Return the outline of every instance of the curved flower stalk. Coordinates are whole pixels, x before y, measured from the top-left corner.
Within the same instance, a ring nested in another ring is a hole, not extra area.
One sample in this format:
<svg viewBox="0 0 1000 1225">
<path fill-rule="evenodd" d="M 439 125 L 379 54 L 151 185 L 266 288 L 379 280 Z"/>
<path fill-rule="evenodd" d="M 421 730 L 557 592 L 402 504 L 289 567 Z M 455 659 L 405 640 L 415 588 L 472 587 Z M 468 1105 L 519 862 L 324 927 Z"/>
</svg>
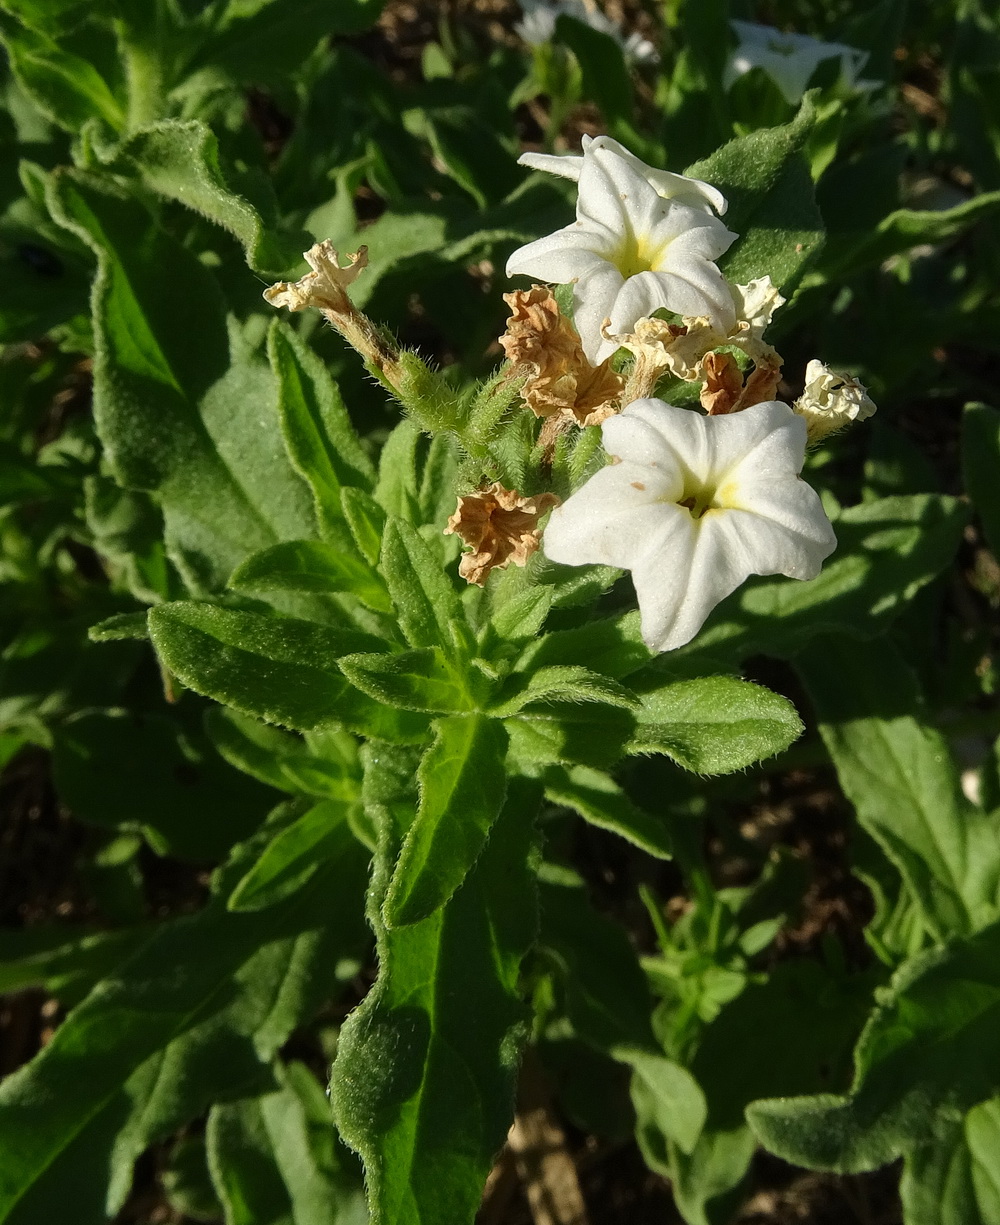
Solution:
<svg viewBox="0 0 1000 1225">
<path fill-rule="evenodd" d="M 868 59 L 868 53 L 845 44 L 824 42 L 807 35 L 783 32 L 770 26 L 733 19 L 730 24 L 739 41 L 727 64 L 723 78 L 725 87 L 729 90 L 739 77 L 758 67 L 771 78 L 789 104 L 797 107 L 815 70 L 821 62 L 830 59 L 840 59 L 842 77 L 850 89 L 859 92 L 878 88 L 878 82 L 859 80 L 859 75 Z"/>
<path fill-rule="evenodd" d="M 560 15 L 569 16 L 614 39 L 621 48 L 627 60 L 633 63 L 656 63 L 660 59 L 655 46 L 636 31 L 625 35 L 621 27 L 598 8 L 593 0 L 519 0 L 524 17 L 515 27 L 516 32 L 531 46 L 541 46 L 552 41 L 556 32 L 556 23 Z"/>
<path fill-rule="evenodd" d="M 710 417 L 648 398 L 634 403 L 602 424 L 604 444 L 613 461 L 553 512 L 542 543 L 547 558 L 567 565 L 604 564 L 630 570 L 639 602 L 643 639 L 654 652 L 672 650 L 691 641 L 715 606 L 753 574 L 812 579 L 837 542 L 817 495 L 800 477 L 806 442 L 806 424 L 777 400 L 758 404 L 734 415 Z"/>
<path fill-rule="evenodd" d="M 698 207 L 661 194 L 661 175 L 611 143 L 595 139 L 585 147 L 578 179 L 577 221 L 514 252 L 507 263 L 507 275 L 523 274 L 553 283 L 574 283 L 575 321 L 587 359 L 596 365 L 613 354 L 617 346 L 601 331 L 608 320 L 609 334 L 628 332 L 641 319 L 662 308 L 684 316 L 707 316 L 718 330 L 728 333 L 737 318 L 729 286 L 714 262 L 737 238 L 704 204 L 711 202 L 696 180 L 688 180 L 683 192 L 688 199 L 693 191 L 701 201 Z"/>
</svg>

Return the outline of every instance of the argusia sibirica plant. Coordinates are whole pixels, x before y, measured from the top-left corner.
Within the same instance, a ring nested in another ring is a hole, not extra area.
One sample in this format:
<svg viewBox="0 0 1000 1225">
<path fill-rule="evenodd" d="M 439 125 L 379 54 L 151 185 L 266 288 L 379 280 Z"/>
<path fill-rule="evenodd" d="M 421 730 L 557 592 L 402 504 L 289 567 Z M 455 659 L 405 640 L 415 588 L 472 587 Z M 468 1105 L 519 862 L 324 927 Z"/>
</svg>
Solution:
<svg viewBox="0 0 1000 1225">
<path fill-rule="evenodd" d="M 548 561 L 571 567 L 601 565 L 632 573 L 644 642 L 652 652 L 670 651 L 692 641 L 715 606 L 754 574 L 812 580 L 837 542 L 818 495 L 801 477 L 807 446 L 876 411 L 862 384 L 813 360 L 806 369 L 804 393 L 790 405 L 775 399 L 784 362 L 763 335 L 784 300 L 766 275 L 745 285 L 730 285 L 715 262 L 739 238 L 721 222 L 728 203 L 713 185 L 648 166 L 611 137 L 584 137 L 582 156 L 523 155 L 522 163 L 577 182 L 576 221 L 512 254 L 506 272 L 572 288 L 572 320 L 549 289 L 539 284 L 504 295 L 512 314 L 501 342 L 508 360 L 476 407 L 467 412 L 413 354 L 402 353 L 351 303 L 347 288 L 366 267 L 367 251 L 359 251 L 345 268 L 328 242 L 305 253 L 312 271 L 297 283 L 272 286 L 264 295 L 273 306 L 320 309 L 424 430 L 451 433 L 465 450 L 464 487 L 444 532 L 458 535 L 469 549 L 458 568 L 468 582 L 484 586 L 492 570 L 527 565 L 539 546 Z M 575 448 L 592 454 L 566 487 L 551 488 L 553 450 L 567 433 L 591 431 Z M 654 396 L 662 377 L 699 385 L 698 406 L 674 406 Z M 538 432 L 524 433 L 522 409 L 541 421 Z M 504 486 L 516 470 L 523 489 Z"/>
</svg>

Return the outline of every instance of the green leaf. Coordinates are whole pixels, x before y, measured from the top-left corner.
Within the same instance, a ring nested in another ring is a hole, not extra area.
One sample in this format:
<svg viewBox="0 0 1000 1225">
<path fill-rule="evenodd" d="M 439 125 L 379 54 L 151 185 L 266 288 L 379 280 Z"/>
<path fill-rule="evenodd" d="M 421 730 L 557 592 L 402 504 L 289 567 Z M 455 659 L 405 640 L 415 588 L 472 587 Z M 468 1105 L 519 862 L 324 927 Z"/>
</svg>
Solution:
<svg viewBox="0 0 1000 1225">
<path fill-rule="evenodd" d="M 761 1143 L 783 1159 L 810 1168 L 852 1173 L 873 1169 L 933 1142 L 944 1122 L 997 1095 L 1000 1082 L 1000 929 L 994 925 L 968 939 L 918 955 L 899 969 L 867 1025 L 856 1049 L 854 1082 L 849 1095 L 758 1100 L 749 1106 L 746 1117 Z"/>
<path fill-rule="evenodd" d="M 348 698 L 349 685 L 337 666 L 341 657 L 360 649 L 380 647 L 379 641 L 357 631 L 334 629 L 295 619 L 226 609 L 192 602 L 179 602 L 156 607 L 149 612 L 150 635 L 163 664 L 187 686 L 249 715 L 302 730 L 338 721 L 341 709 L 354 701 Z"/>
<path fill-rule="evenodd" d="M 326 800 L 316 805 L 279 832 L 247 874 L 236 884 L 228 901 L 228 908 L 233 911 L 258 911 L 274 905 L 291 895 L 313 876 L 326 861 L 340 858 L 354 838 L 347 820 L 347 805 L 340 801 Z"/>
<path fill-rule="evenodd" d="M 357 556 L 320 541 L 288 541 L 252 555 L 235 570 L 228 585 L 237 590 L 266 592 L 283 590 L 322 593 L 348 592 L 355 595 L 369 607 L 382 612 L 391 612 L 392 606 L 385 586 L 377 572 Z"/>
<path fill-rule="evenodd" d="M 378 479 L 373 494 L 386 513 L 414 524 L 420 521 L 418 466 L 418 450 L 422 437 L 421 429 L 409 418 L 403 418 L 391 432 L 383 447 L 379 457 Z"/>
<path fill-rule="evenodd" d="M 925 494 L 866 502 L 843 511 L 834 522 L 839 549 L 817 578 L 808 582 L 766 579 L 753 581 L 722 604 L 710 618 L 694 643 L 670 655 L 670 665 L 696 663 L 699 668 L 706 666 L 698 657 L 744 659 L 759 652 L 789 659 L 816 635 L 836 634 L 865 639 L 878 636 L 911 604 L 915 596 L 950 562 L 958 546 L 969 513 L 958 499 Z"/>
<path fill-rule="evenodd" d="M 287 1221 L 288 1225 L 360 1225 L 367 1217 L 359 1172 L 351 1169 L 342 1150 L 338 1151 L 326 1098 L 318 1082 L 303 1064 L 274 1065 L 279 1087 L 275 1092 L 213 1107 L 207 1129 L 211 1174 L 224 1207 L 226 1225 L 269 1225 Z"/>
<path fill-rule="evenodd" d="M 153 848 L 160 854 L 202 861 L 221 859 L 237 841 L 249 835 L 262 821 L 276 799 L 274 792 L 235 772 L 214 754 L 211 745 L 170 719 L 156 715 L 140 716 L 98 711 L 81 714 L 57 729 L 53 753 L 54 780 L 61 799 L 82 821 L 121 831 L 141 829 Z"/>
<path fill-rule="evenodd" d="M 341 503 L 345 519 L 349 526 L 355 543 L 362 554 L 371 565 L 376 565 L 379 559 L 386 522 L 386 514 L 374 498 L 362 490 L 346 485 L 341 491 Z"/>
<path fill-rule="evenodd" d="M 54 42 L 45 35 L 4 18 L 0 22 L 0 35 L 9 57 L 11 69 L 18 83 L 42 114 L 61 127 L 71 132 L 77 132 L 87 123 L 96 118 L 119 131 L 126 125 L 124 107 L 92 63 Z"/>
<path fill-rule="evenodd" d="M 343 657 L 339 662 L 340 669 L 350 682 L 377 702 L 407 710 L 442 713 L 470 710 L 472 706 L 470 695 L 461 675 L 450 665 L 447 658 L 439 648 L 425 648 L 392 654 L 358 654 Z"/>
<path fill-rule="evenodd" d="M 447 652 L 451 647 L 451 637 L 448 628 L 450 621 L 465 622 L 456 592 L 438 559 L 434 557 L 427 545 L 410 524 L 390 515 L 385 528 L 379 567 L 387 585 L 399 619 L 400 626 L 408 642 L 415 647 L 442 646 Z"/>
<path fill-rule="evenodd" d="M 88 628 L 88 638 L 93 642 L 117 641 L 130 639 L 141 640 L 148 640 L 147 614 L 145 610 L 140 612 L 116 614 Z"/>
<path fill-rule="evenodd" d="M 636 1052 L 629 1058 L 634 1070 L 631 1092 L 638 1119 L 637 1128 L 640 1136 L 652 1129 L 676 1144 L 683 1154 L 691 1154 L 694 1150 L 707 1118 L 707 1102 L 695 1078 L 681 1065 L 661 1055 Z"/>
<path fill-rule="evenodd" d="M 212 1101 L 241 1087 L 267 1086 L 272 1055 L 325 998 L 338 989 L 337 964 L 353 975 L 366 938 L 358 923 L 368 854 L 354 842 L 306 886 L 283 903 L 259 914 L 230 914 L 221 895 L 199 913 L 161 924 L 139 951 L 105 980 L 67 1018 L 41 1053 L 0 1085 L 0 1120 L 5 1138 L 0 1177 L 0 1218 L 15 1225 L 59 1217 L 68 1185 L 73 1187 L 75 1219 L 97 1221 L 115 1214 L 128 1193 L 134 1160 L 146 1147 L 202 1113 Z M 245 853 L 227 871 L 240 877 L 249 864 Z"/>
<path fill-rule="evenodd" d="M 709 157 L 689 167 L 685 173 L 708 182 L 719 189 L 730 203 L 724 219 L 726 226 L 742 237 L 718 263 L 728 279 L 739 284 L 767 274 L 778 287 L 794 286 L 807 263 L 823 241 L 823 223 L 816 206 L 810 171 L 803 149 L 817 117 L 814 106 L 807 95 L 796 118 L 785 126 L 759 130 L 731 141 Z"/>
<path fill-rule="evenodd" d="M 413 924 L 433 914 L 453 895 L 478 859 L 503 806 L 507 783 L 504 767 L 507 737 L 502 725 L 480 714 L 441 719 L 435 725 L 435 740 L 422 759 L 418 773 L 419 803 L 415 819 L 405 836 L 382 909 L 389 928 Z"/>
<path fill-rule="evenodd" d="M 540 668 L 528 675 L 515 673 L 497 696 L 494 712 L 498 718 L 513 714 L 527 705 L 554 702 L 600 703 L 634 710 L 638 701 L 634 694 L 611 678 L 579 665 L 556 665 Z"/>
<path fill-rule="evenodd" d="M 518 990 L 519 966 L 536 933 L 537 915 L 534 876 L 526 867 L 539 792 L 531 783 L 515 779 L 494 832 L 471 874 L 447 903 L 420 923 L 386 930 L 380 910 L 401 839 L 412 816 L 412 758 L 376 745 L 368 749 L 369 808 L 380 829 L 380 844 L 368 915 L 378 935 L 379 979 L 342 1029 L 332 1079 L 334 1115 L 342 1136 L 363 1157 L 373 1225 L 437 1225 L 442 1221 L 471 1221 L 479 1205 L 485 1180 L 512 1121 L 514 1086 L 525 1017 Z"/>
<path fill-rule="evenodd" d="M 148 927 L 134 927 L 111 931 L 86 931 L 60 926 L 39 926 L 20 930 L 6 930 L 0 933 L 0 994 L 14 993 L 32 987 L 42 987 L 68 1008 L 82 1000 L 100 979 L 108 975 L 149 938 Z"/>
<path fill-rule="evenodd" d="M 981 520 L 985 537 L 995 557 L 1000 557 L 1000 492 L 997 488 L 996 474 L 1000 469 L 1000 412 L 987 404 L 978 403 L 965 406 L 962 427 L 962 463 L 965 486 L 974 503 Z"/>
<path fill-rule="evenodd" d="M 637 671 L 654 657 L 641 638 L 639 612 L 633 611 L 617 617 L 589 622 L 573 629 L 554 631 L 543 636 L 528 647 L 519 664 L 523 671 L 546 666 L 569 664 L 585 658 L 589 669 L 620 680 Z"/>
<path fill-rule="evenodd" d="M 921 697 L 913 674 L 890 642 L 867 645 L 830 643 L 797 659 L 796 665 L 815 706 L 824 739 L 845 792 L 855 807 L 861 825 L 872 835 L 901 874 L 921 910 L 928 930 L 937 941 L 981 927 L 995 918 L 1000 900 L 1000 821 L 973 807 L 962 794 L 959 777 L 944 737 L 921 717 Z"/>
<path fill-rule="evenodd" d="M 350 535 L 344 533 L 341 494 L 349 488 L 370 489 L 374 476 L 372 464 L 361 446 L 337 387 L 318 358 L 285 323 L 275 319 L 268 334 L 268 356 L 278 384 L 278 409 L 283 435 L 293 467 L 308 483 L 314 495 L 317 519 L 326 540 L 335 545 L 351 545 Z"/>
<path fill-rule="evenodd" d="M 976 196 L 950 209 L 938 210 L 899 209 L 881 219 L 876 227 L 853 234 L 840 234 L 835 249 L 823 253 L 822 265 L 824 279 L 839 279 L 856 274 L 861 269 L 879 266 L 892 256 L 924 244 L 940 244 L 952 239 L 981 220 L 995 214 L 1000 207 L 1000 191 L 993 191 Z"/>
<path fill-rule="evenodd" d="M 637 728 L 627 750 L 631 753 L 664 753 L 688 770 L 704 774 L 731 773 L 786 749 L 802 732 L 802 723 L 789 700 L 760 686 L 723 675 L 676 682 L 642 692 L 636 714 Z"/>
<path fill-rule="evenodd" d="M 907 1156 L 900 1185 L 900 1193 L 906 1225 L 995 1225 L 1000 1219 L 1000 1173 L 995 1156 L 1000 1149 L 1000 1099 L 994 1098 L 973 1108 L 962 1121 L 942 1129 L 933 1143 L 917 1148 Z"/>
<path fill-rule="evenodd" d="M 282 540 L 314 537 L 316 525 L 306 486 L 288 464 L 274 405 L 274 382 L 266 367 L 249 354 L 238 331 L 226 332 L 224 301 L 215 280 L 194 254 L 154 225 L 146 209 L 114 188 L 111 181 L 68 171 L 54 174 L 47 202 L 56 220 L 84 241 L 99 258 L 92 298 L 95 344 L 94 373 L 94 418 L 114 477 L 126 488 L 156 492 L 164 512 L 167 552 L 195 592 L 221 591 L 233 570 L 248 554 Z"/>
<path fill-rule="evenodd" d="M 268 192 L 254 191 L 258 204 L 265 209 L 265 217 L 231 180 L 236 176 L 223 168 L 217 138 L 206 124 L 196 120 L 184 121 L 173 119 L 154 123 L 135 132 L 109 152 L 107 163 L 112 172 L 130 171 L 139 175 L 144 186 L 161 197 L 181 203 L 231 233 L 243 247 L 248 265 L 260 274 L 277 276 L 300 263 L 303 247 L 310 244 L 307 234 L 276 237 L 277 204 L 266 180 L 260 180 Z M 243 191 L 252 185 L 244 174 Z"/>
<path fill-rule="evenodd" d="M 546 770 L 544 777 L 546 799 L 572 809 L 588 822 L 598 827 L 612 831 L 647 853 L 658 858 L 670 858 L 672 854 L 672 839 L 665 823 L 634 805 L 627 795 L 608 775 L 585 766 L 555 767 Z"/>
<path fill-rule="evenodd" d="M 581 703 L 553 701 L 525 708 L 505 722 L 511 741 L 511 757 L 531 773 L 537 764 L 560 763 L 575 763 L 596 768 L 608 768 L 620 760 L 635 729 L 635 719 L 629 710 L 599 702 Z"/>
<path fill-rule="evenodd" d="M 221 756 L 237 769 L 276 788 L 294 793 L 350 802 L 357 797 L 360 784 L 360 767 L 356 762 L 356 742 L 346 733 L 339 733 L 341 753 L 319 755 L 300 738 L 226 708 L 213 706 L 205 712 L 206 731 Z"/>
<path fill-rule="evenodd" d="M 559 14 L 556 24 L 558 40 L 571 49 L 580 65 L 584 96 L 599 106 L 610 129 L 622 124 L 630 127 L 634 106 L 631 80 L 621 47 L 610 35 L 592 28 L 582 20 L 568 14 Z"/>
</svg>

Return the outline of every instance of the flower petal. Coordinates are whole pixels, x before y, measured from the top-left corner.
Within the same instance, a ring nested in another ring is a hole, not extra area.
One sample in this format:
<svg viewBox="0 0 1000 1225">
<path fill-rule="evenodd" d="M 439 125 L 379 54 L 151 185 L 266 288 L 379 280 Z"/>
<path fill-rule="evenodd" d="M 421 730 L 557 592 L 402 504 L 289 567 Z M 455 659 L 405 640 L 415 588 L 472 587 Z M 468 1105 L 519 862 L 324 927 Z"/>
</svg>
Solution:
<svg viewBox="0 0 1000 1225">
<path fill-rule="evenodd" d="M 626 282 L 615 265 L 605 260 L 593 265 L 587 273 L 579 278 L 574 288 L 574 323 L 580 336 L 584 352 L 592 364 L 597 365 L 616 351 L 617 345 L 604 339 L 601 329 L 605 319 L 612 316 L 619 295 Z"/>
<path fill-rule="evenodd" d="M 579 180 L 583 165 L 584 157 L 577 155 L 558 155 L 529 152 L 525 152 L 518 159 L 518 164 L 549 173 L 575 181 Z"/>
<path fill-rule="evenodd" d="M 577 222 L 550 235 L 527 244 L 514 252 L 509 258 L 506 269 L 508 276 L 522 274 L 558 284 L 565 284 L 585 275 L 606 261 L 605 252 L 613 242 L 613 237 L 595 227 L 585 228 Z"/>
</svg>

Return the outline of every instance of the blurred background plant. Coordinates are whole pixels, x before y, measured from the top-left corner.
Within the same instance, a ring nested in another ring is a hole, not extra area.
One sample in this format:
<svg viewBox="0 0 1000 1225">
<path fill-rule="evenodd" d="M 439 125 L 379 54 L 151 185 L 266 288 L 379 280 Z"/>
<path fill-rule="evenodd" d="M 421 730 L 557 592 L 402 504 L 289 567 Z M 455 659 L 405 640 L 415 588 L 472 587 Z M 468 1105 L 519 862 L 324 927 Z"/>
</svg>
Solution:
<svg viewBox="0 0 1000 1225">
<path fill-rule="evenodd" d="M 507 255 L 570 219 L 572 185 L 516 166 L 522 150 L 577 152 L 581 135 L 608 132 L 651 164 L 682 172 L 735 139 L 778 128 L 791 150 L 752 221 L 758 260 L 779 244 L 807 253 L 773 327 L 793 400 L 815 355 L 868 385 L 880 414 L 811 456 L 808 473 L 836 522 L 840 548 L 807 596 L 763 581 L 721 609 L 697 641 L 665 662 L 671 678 L 737 669 L 794 700 L 808 731 L 780 756 L 723 778 L 698 750 L 626 760 L 611 791 L 577 762 L 546 775 L 540 935 L 521 972 L 534 1017 L 519 1127 L 536 1111 L 573 1187 L 545 1218 L 529 1141 L 513 1139 L 489 1178 L 482 1222 L 575 1221 L 590 1221 L 994 1223 L 1000 1218 L 998 887 L 997 611 L 1000 606 L 1000 341 L 1000 17 L 979 0 L 906 6 L 903 0 L 663 0 L 518 6 L 501 0 L 1 0 L 0 266 L 0 1074 L 12 1073 L 65 1034 L 43 1080 L 10 1079 L 0 1091 L 0 1220 L 26 1225 L 72 1215 L 74 1222 L 358 1223 L 367 1219 L 359 1163 L 334 1133 L 324 1090 L 343 1020 L 373 983 L 375 958 L 363 911 L 370 848 L 356 739 L 341 732 L 287 733 L 183 690 L 145 643 L 145 607 L 193 596 L 235 611 L 258 607 L 226 586 L 248 553 L 309 534 L 311 498 L 277 409 L 296 369 L 330 423 L 346 405 L 363 447 L 341 461 L 369 474 L 399 414 L 335 335 L 304 314 L 270 346 L 262 285 L 301 269 L 300 253 L 315 240 L 371 253 L 354 301 L 434 364 L 458 397 L 499 364 Z M 455 508 L 446 455 L 397 430 L 377 493 L 384 506 L 418 502 L 428 524 Z M 668 829 L 675 858 L 657 859 L 610 834 L 639 807 Z M 745 170 L 722 159 L 734 228 L 748 190 Z M 435 1137 L 417 1130 L 407 1155 L 434 1170 Z M 426 1199 L 383 1219 L 439 1225 Z M 43 1106 L 44 1127 L 20 1129 L 20 1110 Z M 806 87 L 813 111 L 807 130 L 795 119 Z"/>
</svg>

